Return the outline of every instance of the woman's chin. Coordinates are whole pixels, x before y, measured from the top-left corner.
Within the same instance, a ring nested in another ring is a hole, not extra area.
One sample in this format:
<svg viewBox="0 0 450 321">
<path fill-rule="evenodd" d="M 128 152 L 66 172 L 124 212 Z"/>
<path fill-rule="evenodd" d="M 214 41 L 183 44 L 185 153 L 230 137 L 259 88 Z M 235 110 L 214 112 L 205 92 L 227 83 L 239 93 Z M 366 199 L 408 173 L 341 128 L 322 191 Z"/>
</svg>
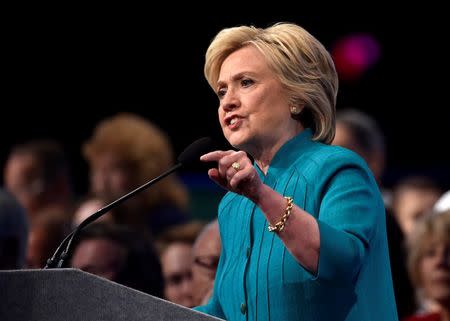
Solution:
<svg viewBox="0 0 450 321">
<path fill-rule="evenodd" d="M 226 138 L 230 145 L 234 147 L 235 148 L 241 149 L 241 148 L 245 143 L 245 139 L 243 139 L 242 135 L 238 135 L 237 133 L 232 133 L 232 134 L 227 136 Z"/>
</svg>

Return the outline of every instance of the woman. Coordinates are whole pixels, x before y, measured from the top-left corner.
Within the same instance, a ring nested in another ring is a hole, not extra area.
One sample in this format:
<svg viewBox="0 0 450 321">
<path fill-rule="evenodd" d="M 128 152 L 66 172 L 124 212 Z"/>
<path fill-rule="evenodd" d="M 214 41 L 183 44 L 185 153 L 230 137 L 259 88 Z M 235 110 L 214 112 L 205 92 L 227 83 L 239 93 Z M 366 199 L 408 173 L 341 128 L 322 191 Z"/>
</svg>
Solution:
<svg viewBox="0 0 450 321">
<path fill-rule="evenodd" d="M 143 117 L 130 113 L 120 113 L 102 120 L 95 128 L 92 136 L 83 146 L 83 154 L 88 162 L 90 169 L 90 187 L 92 195 L 102 199 L 106 204 L 113 201 L 155 177 L 168 168 L 173 164 L 173 150 L 168 136 L 154 124 Z M 187 222 L 188 218 L 187 212 L 188 198 L 187 190 L 177 176 L 173 175 L 159 182 L 156 188 L 149 189 L 139 194 L 112 210 L 110 216 L 115 223 L 128 225 L 147 234 L 157 236 L 172 226 Z"/>
<path fill-rule="evenodd" d="M 236 27 L 221 31 L 212 42 L 206 54 L 205 76 L 219 98 L 219 118 L 225 137 L 238 151 L 215 151 L 202 156 L 201 161 L 217 161 L 219 166 L 208 171 L 210 178 L 228 190 L 219 207 L 219 222 L 223 248 L 215 282 L 214 294 L 208 304 L 195 309 L 229 320 L 397 320 L 389 263 L 383 202 L 375 181 L 363 160 L 355 154 L 343 148 L 327 145 L 333 140 L 335 124 L 335 106 L 338 83 L 337 76 L 331 57 L 320 43 L 301 27 L 291 24 L 277 24 L 266 29 L 250 27 Z M 255 160 L 253 164 L 247 153 Z"/>
<path fill-rule="evenodd" d="M 425 217 L 417 223 L 413 231 L 408 239 L 408 266 L 410 278 L 416 288 L 416 292 L 419 303 L 422 308 L 420 312 L 406 319 L 408 321 L 450 321 L 450 210 L 441 213 Z"/>
</svg>

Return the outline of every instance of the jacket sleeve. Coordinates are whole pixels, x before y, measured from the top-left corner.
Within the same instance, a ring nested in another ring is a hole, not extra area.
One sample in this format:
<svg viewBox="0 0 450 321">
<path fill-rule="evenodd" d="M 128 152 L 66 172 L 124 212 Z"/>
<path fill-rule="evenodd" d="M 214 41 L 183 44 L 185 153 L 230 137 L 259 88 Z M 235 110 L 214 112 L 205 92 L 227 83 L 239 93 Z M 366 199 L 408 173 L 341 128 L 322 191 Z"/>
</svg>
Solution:
<svg viewBox="0 0 450 321">
<path fill-rule="evenodd" d="M 320 249 L 317 278 L 340 282 L 346 282 L 354 280 L 371 248 L 371 242 L 378 229 L 378 225 L 383 223 L 384 209 L 382 198 L 377 185 L 371 173 L 363 161 L 351 153 L 346 152 L 328 158 L 324 165 L 322 173 L 322 184 L 319 191 L 321 199 L 319 209 L 318 222 L 320 234 Z"/>
</svg>

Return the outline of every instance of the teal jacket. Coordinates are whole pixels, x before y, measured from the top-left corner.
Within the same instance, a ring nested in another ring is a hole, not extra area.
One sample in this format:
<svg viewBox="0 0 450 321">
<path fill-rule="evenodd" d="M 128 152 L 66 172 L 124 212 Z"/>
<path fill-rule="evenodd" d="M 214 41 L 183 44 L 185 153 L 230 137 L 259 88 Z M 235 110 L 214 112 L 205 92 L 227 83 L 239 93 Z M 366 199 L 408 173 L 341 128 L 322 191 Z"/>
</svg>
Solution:
<svg viewBox="0 0 450 321">
<path fill-rule="evenodd" d="M 219 205 L 219 223 L 223 247 L 216 278 L 213 296 L 207 305 L 194 309 L 231 321 L 239 320 L 308 321 L 396 321 L 397 317 L 388 252 L 384 205 L 376 183 L 365 162 L 354 153 L 344 148 L 327 145 L 313 141 L 311 131 L 306 130 L 285 144 L 276 154 L 266 175 L 256 167 L 263 182 L 284 196 L 293 196 L 295 204 L 317 218 L 320 232 L 320 252 L 317 275 L 311 275 L 290 253 L 276 234 L 267 230 L 268 223 L 260 209 L 250 200 L 234 193 L 227 193 Z"/>
</svg>

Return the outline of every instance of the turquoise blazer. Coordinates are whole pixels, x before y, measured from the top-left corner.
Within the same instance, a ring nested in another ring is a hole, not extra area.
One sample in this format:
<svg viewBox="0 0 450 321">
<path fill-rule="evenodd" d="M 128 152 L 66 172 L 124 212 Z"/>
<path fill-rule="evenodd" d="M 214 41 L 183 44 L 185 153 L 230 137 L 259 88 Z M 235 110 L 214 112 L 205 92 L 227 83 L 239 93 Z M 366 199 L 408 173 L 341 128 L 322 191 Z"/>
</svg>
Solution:
<svg viewBox="0 0 450 321">
<path fill-rule="evenodd" d="M 276 154 L 266 175 L 255 166 L 263 182 L 284 196 L 293 196 L 295 204 L 317 218 L 320 232 L 320 252 L 317 275 L 313 275 L 294 258 L 276 234 L 268 231 L 268 223 L 260 209 L 249 199 L 231 192 L 225 195 L 219 206 L 219 223 L 223 247 L 216 278 L 213 296 L 207 305 L 194 309 L 231 321 L 240 320 L 311 321 L 396 321 L 397 317 L 388 252 L 384 205 L 377 185 L 365 162 L 356 154 L 344 148 L 327 145 L 313 141 L 311 131 L 307 129 L 286 143 Z"/>
</svg>

